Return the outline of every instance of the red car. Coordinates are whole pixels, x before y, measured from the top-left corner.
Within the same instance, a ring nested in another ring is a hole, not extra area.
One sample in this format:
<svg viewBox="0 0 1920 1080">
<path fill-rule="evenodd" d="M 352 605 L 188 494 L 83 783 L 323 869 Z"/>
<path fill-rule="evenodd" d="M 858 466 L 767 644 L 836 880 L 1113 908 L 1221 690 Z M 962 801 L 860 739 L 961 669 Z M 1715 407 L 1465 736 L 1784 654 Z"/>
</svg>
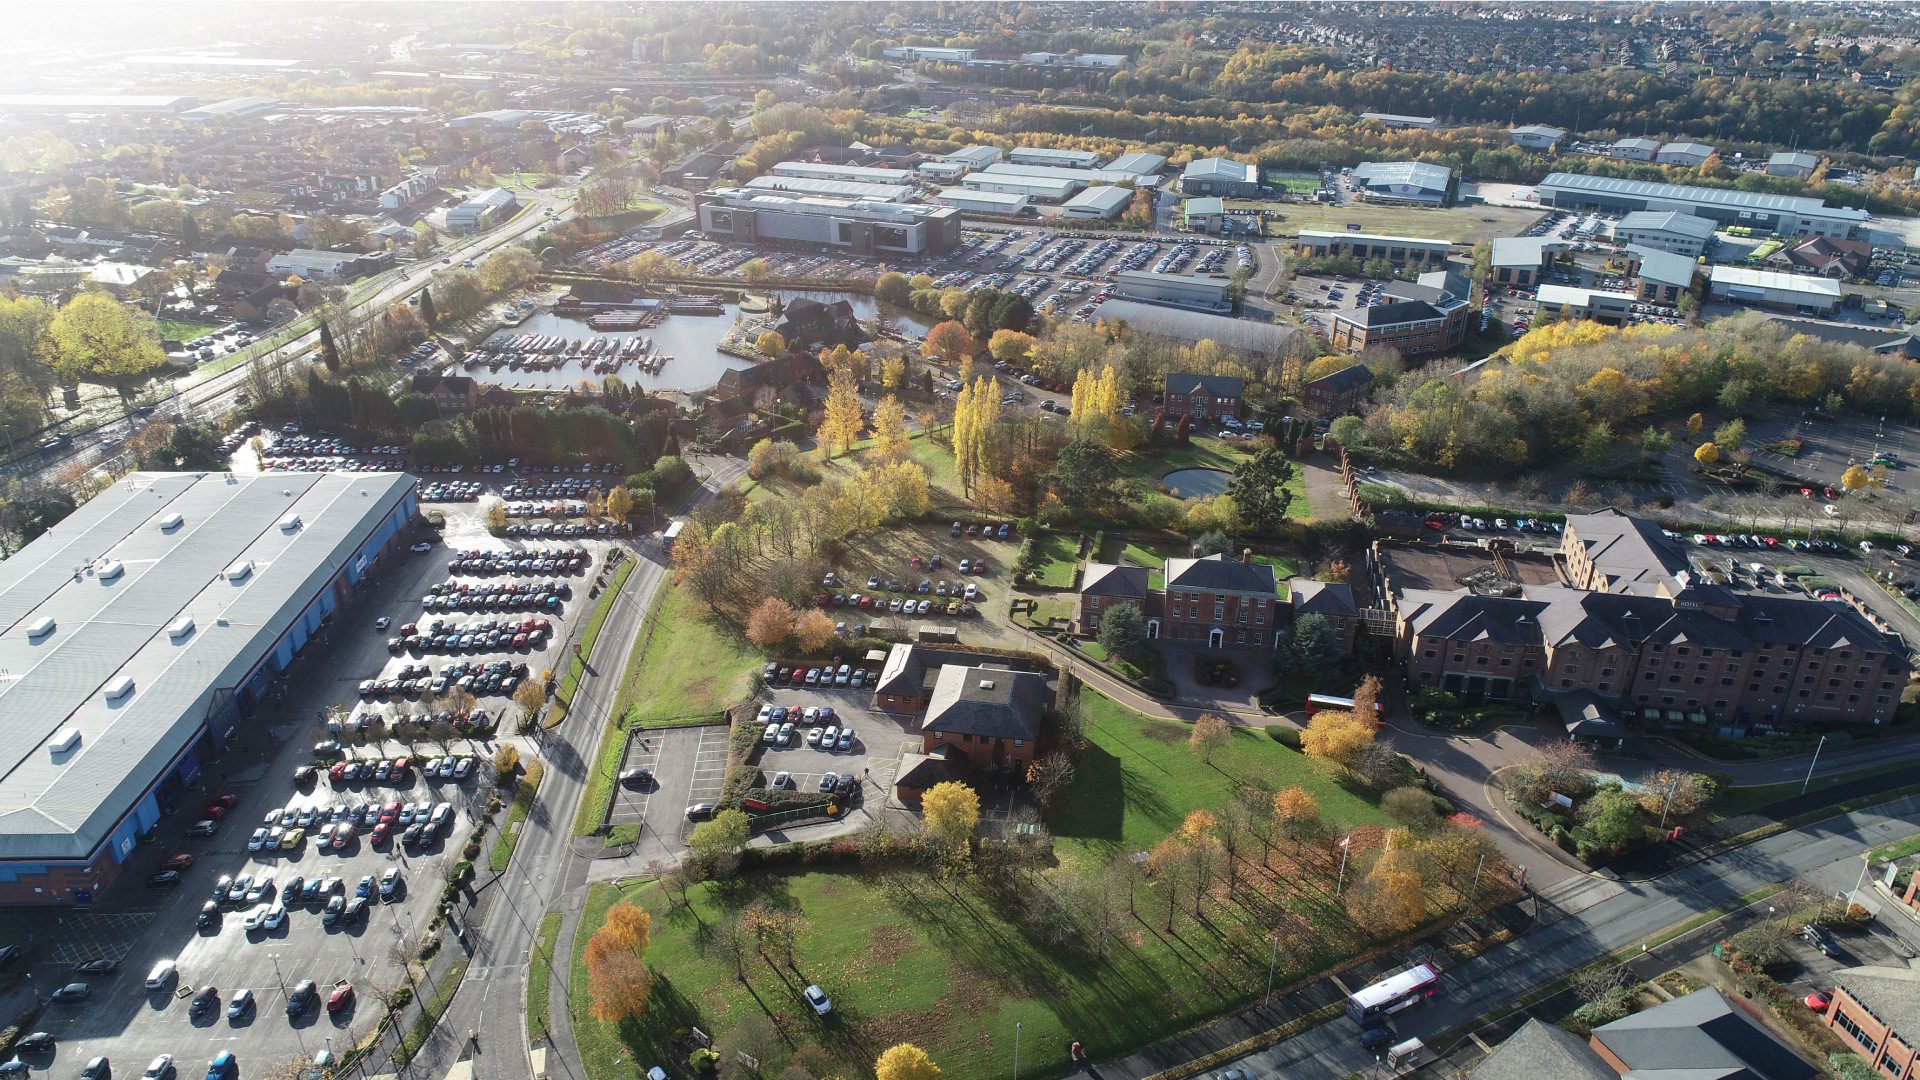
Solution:
<svg viewBox="0 0 1920 1080">
<path fill-rule="evenodd" d="M 231 809 L 237 806 L 239 800 L 236 794 L 228 792 L 224 792 L 216 796 L 214 802 L 227 809 Z"/>
<path fill-rule="evenodd" d="M 1831 1003 L 1831 998 L 1827 993 L 1815 990 L 1804 997 L 1803 1002 L 1812 1011 L 1823 1013 L 1828 1009 Z"/>
<path fill-rule="evenodd" d="M 207 819 L 218 821 L 223 819 L 228 814 L 228 808 L 216 802 L 208 805 L 203 811 L 201 817 Z"/>
<path fill-rule="evenodd" d="M 177 853 L 168 856 L 160 862 L 159 868 L 164 871 L 185 871 L 193 865 L 195 859 L 192 855 L 184 853 Z"/>
<path fill-rule="evenodd" d="M 329 1013 L 336 1013 L 347 1007 L 352 1003 L 354 996 L 354 989 L 351 983 L 343 980 L 337 984 L 327 1000 L 326 1008 Z"/>
<path fill-rule="evenodd" d="M 391 823 L 383 818 L 373 829 L 370 836 L 370 843 L 375 846 L 386 843 L 390 837 L 391 831 Z"/>
<path fill-rule="evenodd" d="M 403 805 L 399 800 L 388 802 L 381 810 L 378 819 L 378 824 L 390 824 L 395 821 Z"/>
<path fill-rule="evenodd" d="M 1427 528 L 1443 532 L 1447 529 L 1447 525 L 1444 521 L 1434 520 L 1427 520 L 1424 523 Z"/>
<path fill-rule="evenodd" d="M 339 762 L 330 767 L 328 774 L 330 781 L 337 784 L 343 781 L 347 762 Z"/>
</svg>

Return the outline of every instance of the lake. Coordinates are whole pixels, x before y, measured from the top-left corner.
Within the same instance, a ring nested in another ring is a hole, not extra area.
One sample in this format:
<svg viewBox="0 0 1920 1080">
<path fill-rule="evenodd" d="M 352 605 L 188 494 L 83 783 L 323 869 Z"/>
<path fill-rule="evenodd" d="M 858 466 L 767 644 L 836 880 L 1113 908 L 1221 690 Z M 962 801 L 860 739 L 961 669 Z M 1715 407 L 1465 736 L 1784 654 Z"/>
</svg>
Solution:
<svg viewBox="0 0 1920 1080">
<path fill-rule="evenodd" d="M 517 326 L 503 328 L 488 340 L 510 340 L 523 335 L 546 335 L 581 340 L 603 337 L 624 341 L 636 336 L 652 339 L 654 352 L 672 357 L 658 374 L 647 373 L 628 363 L 617 373 L 626 384 L 650 391 L 692 391 L 713 387 L 727 370 L 752 366 L 752 362 L 721 352 L 716 346 L 730 333 L 739 314 L 737 305 L 729 303 L 722 316 L 668 315 L 659 325 L 646 330 L 598 332 L 581 319 L 560 316 L 548 310 L 536 313 Z M 456 364 L 453 373 L 469 373 L 487 383 L 511 389 L 557 389 L 578 384 L 583 378 L 597 384 L 606 376 L 581 366 L 577 358 L 565 367 L 546 371 L 470 369 Z M 861 320 L 870 319 L 882 308 L 873 297 L 825 292 L 781 292 L 772 293 L 786 300 L 804 297 L 826 303 L 848 300 Z M 909 339 L 919 340 L 932 323 L 917 313 L 888 307 L 883 312 Z"/>
</svg>

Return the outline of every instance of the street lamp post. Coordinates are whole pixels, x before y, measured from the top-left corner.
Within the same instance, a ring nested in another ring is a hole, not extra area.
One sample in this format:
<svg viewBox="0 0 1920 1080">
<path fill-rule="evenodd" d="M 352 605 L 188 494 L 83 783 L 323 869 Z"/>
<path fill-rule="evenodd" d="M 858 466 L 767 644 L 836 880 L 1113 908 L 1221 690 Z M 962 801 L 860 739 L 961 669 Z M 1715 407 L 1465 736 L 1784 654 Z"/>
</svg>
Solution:
<svg viewBox="0 0 1920 1080">
<path fill-rule="evenodd" d="M 1014 1067 L 1013 1074 L 1016 1080 L 1019 1074 L 1019 1059 L 1022 1022 L 1016 1022 L 1016 1038 L 1014 1046 Z"/>
<path fill-rule="evenodd" d="M 1823 734 L 1820 738 L 1803 783 L 1802 794 L 1806 793 L 1810 784 L 1822 747 L 1827 736 Z"/>
<path fill-rule="evenodd" d="M 1663 803 L 1663 810 L 1659 830 L 1664 833 L 1672 798 L 1676 791 L 1680 776 L 1676 773 L 1670 785 Z"/>
<path fill-rule="evenodd" d="M 1336 888 L 1336 897 L 1343 892 L 1344 882 L 1344 871 L 1350 846 L 1351 837 L 1343 837 L 1339 843 L 1341 850 L 1341 859 Z"/>
<path fill-rule="evenodd" d="M 1277 951 L 1278 939 L 1277 934 L 1270 936 L 1271 945 L 1270 952 L 1269 970 L 1265 994 L 1263 998 L 1263 1006 L 1269 1004 L 1273 985 L 1277 960 Z"/>
</svg>

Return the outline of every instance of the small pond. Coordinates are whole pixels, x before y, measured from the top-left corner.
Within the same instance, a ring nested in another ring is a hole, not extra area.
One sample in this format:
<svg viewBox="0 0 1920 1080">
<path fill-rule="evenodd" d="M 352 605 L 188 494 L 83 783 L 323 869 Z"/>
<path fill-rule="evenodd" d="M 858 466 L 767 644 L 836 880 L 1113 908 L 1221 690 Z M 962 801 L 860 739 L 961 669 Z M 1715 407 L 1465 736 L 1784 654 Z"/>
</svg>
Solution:
<svg viewBox="0 0 1920 1080">
<path fill-rule="evenodd" d="M 1232 474 L 1223 470 L 1208 468 L 1190 468 L 1170 472 L 1161 478 L 1161 482 L 1175 494 L 1183 498 L 1208 497 L 1226 493 Z"/>
</svg>

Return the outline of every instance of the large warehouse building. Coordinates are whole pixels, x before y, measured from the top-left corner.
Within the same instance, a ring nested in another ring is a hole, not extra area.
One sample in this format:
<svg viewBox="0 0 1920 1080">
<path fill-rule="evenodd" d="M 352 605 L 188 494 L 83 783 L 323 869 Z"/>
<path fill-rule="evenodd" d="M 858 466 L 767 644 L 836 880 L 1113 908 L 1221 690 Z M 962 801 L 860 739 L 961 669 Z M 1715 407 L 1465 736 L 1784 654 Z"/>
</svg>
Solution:
<svg viewBox="0 0 1920 1080">
<path fill-rule="evenodd" d="M 699 228 L 710 237 L 744 243 L 818 250 L 825 246 L 858 255 L 921 255 L 946 253 L 960 243 L 961 215 L 954 207 L 833 199 L 742 188 L 717 188 L 694 195 Z"/>
<path fill-rule="evenodd" d="M 1447 167 L 1412 161 L 1364 162 L 1352 169 L 1353 182 L 1367 202 L 1434 206 L 1444 206 L 1448 200 L 1452 175 Z"/>
<path fill-rule="evenodd" d="M 798 161 L 776 163 L 768 172 L 775 176 L 820 180 L 850 182 L 867 184 L 906 185 L 914 182 L 911 170 Z"/>
<path fill-rule="evenodd" d="M 1782 310 L 1793 310 L 1808 314 L 1832 314 L 1842 302 L 1843 290 L 1838 282 L 1822 277 L 1716 264 L 1708 272 L 1710 298 Z"/>
<path fill-rule="evenodd" d="M 398 542 L 417 511 L 416 482 L 404 474 L 277 473 L 247 477 L 215 473 L 133 473 L 0 565 L 0 714 L 5 717 L 6 749 L 0 751 L 0 905 L 87 905 L 116 879 L 144 834 L 193 797 L 187 788 L 234 737 L 270 685 L 352 595 L 378 557 Z"/>
<path fill-rule="evenodd" d="M 1538 200 L 1542 205 L 1575 210 L 1593 210 L 1624 215 L 1637 211 L 1670 211 L 1709 219 L 1724 226 L 1736 225 L 1787 236 L 1818 235 L 1857 239 L 1870 215 L 1864 210 L 1828 206 L 1820 199 L 1745 191 L 1636 181 L 1556 171 L 1535 186 Z"/>
<path fill-rule="evenodd" d="M 745 186 L 758 190 L 780 191 L 847 199 L 889 202 L 908 202 L 917 194 L 918 189 L 911 185 L 881 184 L 770 175 L 763 175 L 749 180 Z"/>
<path fill-rule="evenodd" d="M 1217 196 L 1231 198 L 1251 198 L 1260 196 L 1259 174 L 1255 166 L 1229 159 L 1219 158 L 1203 158 L 1191 162 L 1184 170 L 1180 181 L 1182 193 L 1191 196 Z"/>
<path fill-rule="evenodd" d="M 1114 275 L 1117 295 L 1124 299 L 1169 305 L 1207 312 L 1226 312 L 1232 308 L 1227 296 L 1229 282 L 1224 278 L 1143 270 L 1122 270 Z"/>
</svg>

